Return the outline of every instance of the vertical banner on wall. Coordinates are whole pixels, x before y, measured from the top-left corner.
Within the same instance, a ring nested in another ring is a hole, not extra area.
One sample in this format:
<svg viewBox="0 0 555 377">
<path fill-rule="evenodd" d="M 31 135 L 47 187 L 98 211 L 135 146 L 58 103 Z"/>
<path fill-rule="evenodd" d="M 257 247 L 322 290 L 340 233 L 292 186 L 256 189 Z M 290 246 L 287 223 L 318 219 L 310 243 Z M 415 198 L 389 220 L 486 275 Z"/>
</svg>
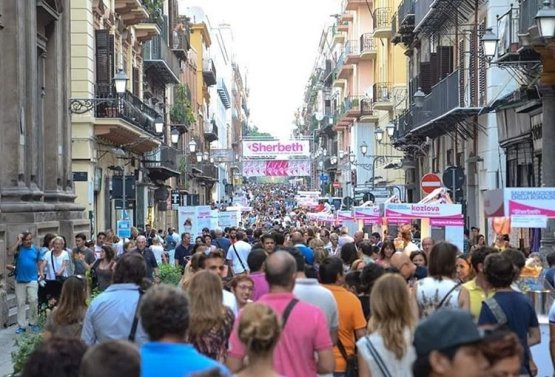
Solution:
<svg viewBox="0 0 555 377">
<path fill-rule="evenodd" d="M 178 208 L 178 228 L 180 234 L 187 232 L 194 236 L 197 234 L 196 229 L 197 224 L 196 217 L 196 207 L 190 206 L 182 206 Z M 185 225 L 186 222 L 192 225 Z"/>
</svg>

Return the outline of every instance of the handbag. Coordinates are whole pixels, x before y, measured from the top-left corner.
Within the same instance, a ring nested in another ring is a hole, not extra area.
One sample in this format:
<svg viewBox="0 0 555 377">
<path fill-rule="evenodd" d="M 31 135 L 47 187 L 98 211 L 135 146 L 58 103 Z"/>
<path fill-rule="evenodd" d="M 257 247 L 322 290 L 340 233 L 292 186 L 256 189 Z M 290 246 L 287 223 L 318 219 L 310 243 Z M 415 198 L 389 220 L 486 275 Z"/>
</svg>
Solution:
<svg viewBox="0 0 555 377">
<path fill-rule="evenodd" d="M 51 257 L 52 269 L 54 273 L 56 281 L 63 284 L 67 278 L 68 277 L 62 276 L 60 276 L 56 275 L 56 271 L 54 262 L 53 253 L 52 251 L 51 253 Z"/>
<path fill-rule="evenodd" d="M 337 342 L 337 346 L 342 356 L 346 362 L 346 369 L 344 375 L 346 377 L 358 377 L 358 359 L 356 353 L 356 348 L 355 350 L 355 354 L 349 357 L 344 346 L 338 336 Z"/>
<path fill-rule="evenodd" d="M 380 370 L 380 371 L 384 377 L 392 377 L 391 372 L 390 374 L 389 370 L 381 357 L 371 341 L 369 336 L 366 336 L 367 343 L 367 347 L 370 354 L 378 366 Z"/>
</svg>

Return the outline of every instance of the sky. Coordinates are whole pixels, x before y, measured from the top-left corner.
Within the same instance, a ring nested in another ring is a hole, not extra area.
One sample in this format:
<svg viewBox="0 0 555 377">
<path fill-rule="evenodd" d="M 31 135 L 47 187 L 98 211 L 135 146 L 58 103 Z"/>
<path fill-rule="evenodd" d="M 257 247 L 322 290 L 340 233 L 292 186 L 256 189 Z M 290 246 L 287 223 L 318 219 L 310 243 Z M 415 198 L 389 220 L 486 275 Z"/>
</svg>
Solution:
<svg viewBox="0 0 555 377">
<path fill-rule="evenodd" d="M 242 71 L 246 70 L 250 93 L 249 102 L 251 124 L 255 124 L 262 131 L 268 132 L 279 138 L 287 138 L 292 131 L 295 111 L 302 106 L 305 86 L 310 76 L 317 54 L 318 46 L 323 29 L 335 20 L 331 15 L 339 13 L 341 0 L 180 0 L 180 9 L 189 6 L 198 6 L 203 8 L 213 27 L 223 22 L 230 24 L 234 37 L 236 59 Z"/>
</svg>

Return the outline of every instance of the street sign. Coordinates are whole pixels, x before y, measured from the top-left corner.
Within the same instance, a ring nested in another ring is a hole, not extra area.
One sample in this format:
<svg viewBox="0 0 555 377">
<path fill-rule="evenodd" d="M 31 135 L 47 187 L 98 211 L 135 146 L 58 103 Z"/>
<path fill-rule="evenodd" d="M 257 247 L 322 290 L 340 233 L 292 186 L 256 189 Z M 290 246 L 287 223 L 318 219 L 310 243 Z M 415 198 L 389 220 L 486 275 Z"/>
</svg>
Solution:
<svg viewBox="0 0 555 377">
<path fill-rule="evenodd" d="M 334 181 L 333 184 L 333 188 L 337 188 L 336 189 L 341 187 L 340 183 L 338 181 Z"/>
<path fill-rule="evenodd" d="M 128 220 L 120 220 L 118 221 L 117 222 L 117 234 L 119 238 L 130 238 L 131 234 L 131 228 L 130 221 Z"/>
<path fill-rule="evenodd" d="M 172 210 L 178 210 L 178 207 L 181 206 L 181 196 L 180 192 L 176 190 L 172 190 L 171 193 L 171 204 Z"/>
<path fill-rule="evenodd" d="M 463 187 L 465 181 L 464 170 L 460 167 L 453 166 L 447 168 L 444 172 L 442 176 L 444 185 L 451 190 L 461 188 Z"/>
<path fill-rule="evenodd" d="M 439 188 L 442 186 L 442 182 L 440 177 L 436 174 L 432 173 L 427 173 L 422 177 L 421 182 L 421 188 L 424 193 L 428 194 L 432 193 L 435 189 Z"/>
<path fill-rule="evenodd" d="M 327 183 L 329 179 L 329 176 L 326 174 L 322 173 L 320 176 L 320 181 L 323 183 Z"/>
</svg>

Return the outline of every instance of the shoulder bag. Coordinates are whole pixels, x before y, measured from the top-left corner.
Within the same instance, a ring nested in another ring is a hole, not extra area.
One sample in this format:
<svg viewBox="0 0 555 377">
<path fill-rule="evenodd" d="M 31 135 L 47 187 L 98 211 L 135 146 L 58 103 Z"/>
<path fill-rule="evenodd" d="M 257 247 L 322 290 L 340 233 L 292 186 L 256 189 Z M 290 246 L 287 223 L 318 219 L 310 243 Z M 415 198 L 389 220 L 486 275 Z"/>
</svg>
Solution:
<svg viewBox="0 0 555 377">
<path fill-rule="evenodd" d="M 284 310 L 284 311 L 282 315 L 282 330 L 284 329 L 288 319 L 294 307 L 299 301 L 297 298 L 293 298 L 288 304 Z"/>
<path fill-rule="evenodd" d="M 444 304 L 449 296 L 463 283 L 461 282 L 459 282 L 453 286 L 447 293 L 440 302 L 436 308 L 436 310 L 440 309 Z"/>
<path fill-rule="evenodd" d="M 67 278 L 68 277 L 62 276 L 60 276 L 56 275 L 56 268 L 55 268 L 53 252 L 51 250 L 51 257 L 52 269 L 54 273 L 55 279 L 57 281 L 61 283 L 64 283 Z M 63 251 L 62 252 L 63 254 Z"/>
<path fill-rule="evenodd" d="M 242 273 L 247 273 L 248 271 L 248 270 L 245 266 L 241 258 L 236 249 L 235 244 L 232 244 L 232 246 L 236 256 L 238 259 L 243 269 Z"/>
<path fill-rule="evenodd" d="M 358 359 L 356 353 L 356 349 L 353 355 L 349 357 L 343 344 L 338 336 L 337 342 L 337 346 L 342 356 L 346 362 L 346 368 L 344 376 L 347 377 L 358 377 Z M 356 340 L 356 335 L 355 338 Z"/>
<path fill-rule="evenodd" d="M 139 321 L 140 315 L 140 306 L 142 298 L 144 291 L 140 288 L 138 289 L 139 295 L 139 296 L 136 307 L 133 320 L 132 325 L 130 332 L 128 336 L 128 340 L 131 342 L 135 342 L 136 333 Z"/>
<path fill-rule="evenodd" d="M 388 369 L 387 366 L 379 354 L 377 350 L 371 341 L 369 336 L 366 336 L 367 343 L 367 347 L 370 354 L 378 366 L 380 370 L 380 371 L 384 377 L 392 377 L 392 375 Z"/>
</svg>

